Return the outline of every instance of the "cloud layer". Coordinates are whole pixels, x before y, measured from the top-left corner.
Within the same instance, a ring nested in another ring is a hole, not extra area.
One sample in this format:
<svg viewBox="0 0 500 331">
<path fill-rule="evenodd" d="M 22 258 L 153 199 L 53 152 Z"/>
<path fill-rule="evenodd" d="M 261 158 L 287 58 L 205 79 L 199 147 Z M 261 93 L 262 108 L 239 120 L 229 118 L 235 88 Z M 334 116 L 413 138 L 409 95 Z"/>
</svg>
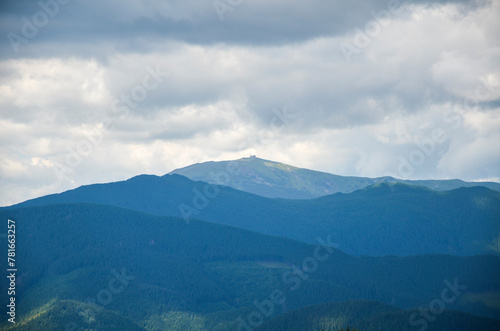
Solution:
<svg viewBox="0 0 500 331">
<path fill-rule="evenodd" d="M 2 40 L 0 46 L 0 154 L 1 206 L 84 184 L 120 180 L 142 173 L 162 174 L 196 162 L 238 158 L 252 154 L 282 162 L 343 175 L 374 176 L 390 175 L 407 178 L 459 178 L 467 180 L 500 179 L 500 3 L 496 1 L 393 1 L 297 1 L 292 4 L 282 1 L 106 1 L 53 0 L 39 1 L 4 1 L 0 13 Z"/>
</svg>

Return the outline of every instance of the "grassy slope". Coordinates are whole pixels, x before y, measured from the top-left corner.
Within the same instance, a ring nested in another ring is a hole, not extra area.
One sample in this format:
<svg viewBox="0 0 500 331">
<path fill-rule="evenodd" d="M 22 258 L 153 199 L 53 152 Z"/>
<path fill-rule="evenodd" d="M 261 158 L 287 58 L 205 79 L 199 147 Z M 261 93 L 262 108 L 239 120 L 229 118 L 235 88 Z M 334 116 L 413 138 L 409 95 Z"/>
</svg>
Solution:
<svg viewBox="0 0 500 331">
<path fill-rule="evenodd" d="M 56 299 L 39 308 L 37 313 L 27 318 L 22 322 L 16 324 L 7 330 L 37 331 L 52 330 L 63 330 L 67 331 L 72 330 L 121 330 L 140 331 L 145 329 L 114 312 L 103 309 L 99 309 L 92 305 L 87 303 L 70 300 L 56 300 Z"/>
</svg>

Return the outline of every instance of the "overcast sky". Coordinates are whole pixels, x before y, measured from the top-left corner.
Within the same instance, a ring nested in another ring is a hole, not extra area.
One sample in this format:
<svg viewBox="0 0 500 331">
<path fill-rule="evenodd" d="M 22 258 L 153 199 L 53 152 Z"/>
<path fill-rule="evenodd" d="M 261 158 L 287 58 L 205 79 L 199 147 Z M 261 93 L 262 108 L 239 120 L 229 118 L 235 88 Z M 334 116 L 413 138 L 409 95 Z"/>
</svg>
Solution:
<svg viewBox="0 0 500 331">
<path fill-rule="evenodd" d="M 235 159 L 255 154 L 259 157 L 335 174 L 373 177 L 389 175 L 400 178 L 429 179 L 500 180 L 500 0 L 488 1 L 239 0 L 45 0 L 39 1 L 3 0 L 0 5 L 0 205 L 8 205 L 46 194 L 59 192 L 86 184 L 123 180 L 142 173 L 161 175 L 196 162 Z"/>
</svg>

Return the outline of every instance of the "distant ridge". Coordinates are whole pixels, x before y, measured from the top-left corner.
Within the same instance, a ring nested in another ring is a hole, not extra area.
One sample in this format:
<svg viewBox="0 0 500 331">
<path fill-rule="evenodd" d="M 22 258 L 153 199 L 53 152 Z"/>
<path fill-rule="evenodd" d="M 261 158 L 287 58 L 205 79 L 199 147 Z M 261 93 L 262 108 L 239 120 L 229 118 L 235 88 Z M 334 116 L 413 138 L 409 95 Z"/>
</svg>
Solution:
<svg viewBox="0 0 500 331">
<path fill-rule="evenodd" d="M 450 190 L 465 187 L 482 186 L 500 192 L 500 183 L 490 182 L 466 182 L 458 179 L 444 180 L 405 180 L 394 178 L 389 176 L 374 178 L 347 176 L 342 176 L 301 168 L 252 156 L 232 161 L 222 161 L 216 162 L 212 161 L 195 164 L 174 170 L 168 174 L 176 174 L 184 176 L 196 181 L 202 181 L 214 184 L 223 184 L 239 190 L 270 198 L 301 199 L 309 199 L 337 193 L 349 193 L 381 182 L 394 183 L 402 183 L 423 186 L 440 191 Z"/>
<path fill-rule="evenodd" d="M 215 192 L 203 181 L 193 181 L 186 177 L 174 174 L 163 176 L 141 175 L 122 182 L 89 185 L 58 194 L 42 197 L 0 210 L 23 207 L 53 205 L 69 203 L 88 203 L 114 206 L 160 216 L 184 217 L 237 227 L 264 234 L 292 239 L 312 244 L 316 243 L 317 237 L 326 234 L 331 235 L 331 243 L 348 254 L 379 256 L 389 255 L 406 256 L 429 254 L 473 255 L 480 254 L 500 254 L 500 193 L 483 187 L 462 188 L 441 192 L 424 187 L 399 183 L 378 183 L 348 194 L 339 193 L 314 199 L 293 200 L 267 198 L 221 185 Z"/>
</svg>

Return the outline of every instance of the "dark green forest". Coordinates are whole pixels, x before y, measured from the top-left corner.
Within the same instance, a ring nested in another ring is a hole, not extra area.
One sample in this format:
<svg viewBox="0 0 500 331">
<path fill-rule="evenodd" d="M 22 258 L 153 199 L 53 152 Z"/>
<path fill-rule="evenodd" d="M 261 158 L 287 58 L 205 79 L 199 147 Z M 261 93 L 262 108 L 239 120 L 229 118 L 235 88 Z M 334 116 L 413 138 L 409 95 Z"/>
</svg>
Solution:
<svg viewBox="0 0 500 331">
<path fill-rule="evenodd" d="M 181 330 L 235 330 L 243 322 L 263 327 L 282 313 L 298 310 L 312 305 L 359 300 L 372 300 L 391 305 L 392 309 L 410 309 L 427 305 L 440 296 L 448 281 L 466 286 L 446 308 L 441 318 L 454 314 L 479 324 L 478 317 L 450 311 L 462 311 L 492 318 L 499 318 L 499 307 L 489 299 L 500 291 L 500 258 L 496 256 L 455 257 L 444 255 L 432 255 L 408 257 L 353 257 L 324 244 L 310 245 L 288 239 L 273 237 L 217 224 L 193 220 L 188 224 L 180 218 L 155 216 L 109 206 L 86 204 L 62 204 L 0 210 L 1 217 L 15 220 L 17 227 L 17 260 L 19 265 L 17 291 L 18 329 L 56 330 L 74 326 L 90 330 L 100 330 L 99 323 L 115 325 L 116 329 Z M 372 324 L 356 324 L 343 317 L 322 327 L 344 328 L 348 326 L 363 329 Z M 407 317 L 411 310 L 398 311 L 402 317 L 398 323 L 409 323 Z M 6 316 L 2 316 L 2 328 L 7 328 Z M 390 317 L 378 314 L 375 319 L 385 320 Z M 7 279 L 2 277 L 2 288 L 6 288 Z M 497 323 L 489 318 L 485 323 Z M 322 240 L 328 241 L 326 232 Z M 304 317 L 311 314 L 304 310 Z M 2 291 L 2 303 L 6 300 Z"/>
<path fill-rule="evenodd" d="M 429 331 L 452 330 L 462 331 L 471 330 L 496 330 L 500 328 L 500 321 L 474 316 L 466 313 L 454 311 L 445 311 L 432 317 L 428 320 L 415 309 L 409 310 L 401 310 L 392 306 L 372 301 L 357 301 L 353 302 L 329 303 L 307 307 L 286 313 L 277 317 L 255 330 L 262 331 L 314 331 L 318 330 L 329 331 L 347 330 L 400 331 L 418 330 L 424 327 Z M 413 314 L 418 317 L 412 319 Z M 345 327 L 346 323 L 352 327 Z"/>
<path fill-rule="evenodd" d="M 190 219 L 200 219 L 215 223 L 229 225 L 265 234 L 292 239 L 315 245 L 317 236 L 331 235 L 331 240 L 341 250 L 352 255 L 385 256 L 389 255 L 406 256 L 429 254 L 469 255 L 488 254 L 500 254 L 500 193 L 483 187 L 462 188 L 441 192 L 422 187 L 399 184 L 380 183 L 349 194 L 340 193 L 310 200 L 269 199 L 221 186 L 212 186 L 202 182 L 195 182 L 178 175 L 169 175 L 161 177 L 143 175 L 121 182 L 84 186 L 73 190 L 28 201 L 14 207 L 20 207 L 64 203 L 97 203 L 115 206 L 155 215 L 183 217 L 182 209 Z"/>
</svg>

